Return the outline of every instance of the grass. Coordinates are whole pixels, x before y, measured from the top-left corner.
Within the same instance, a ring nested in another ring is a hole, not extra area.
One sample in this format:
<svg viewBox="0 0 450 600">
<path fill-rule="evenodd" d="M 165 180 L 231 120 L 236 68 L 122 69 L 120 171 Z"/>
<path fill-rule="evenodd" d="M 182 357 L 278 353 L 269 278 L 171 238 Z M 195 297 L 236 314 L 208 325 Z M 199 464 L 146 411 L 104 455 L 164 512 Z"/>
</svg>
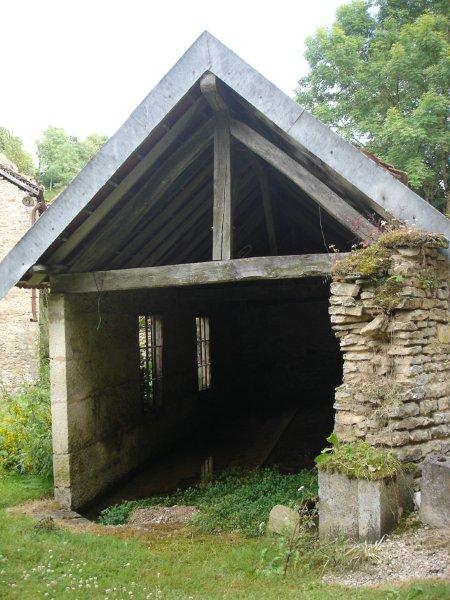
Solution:
<svg viewBox="0 0 450 600">
<path fill-rule="evenodd" d="M 272 507 L 277 504 L 296 506 L 317 495 L 317 479 L 316 474 L 306 471 L 291 475 L 283 475 L 272 469 L 249 470 L 229 470 L 220 474 L 206 486 L 194 486 L 169 495 L 152 497 L 144 500 L 130 501 L 108 508 L 102 512 L 100 522 L 104 524 L 117 524 L 126 523 L 133 509 L 138 507 L 186 505 L 197 507 L 200 511 L 193 521 L 193 525 L 196 530 L 204 533 L 231 532 L 238 532 L 250 537 L 261 535 L 261 524 L 265 523 Z"/>
<path fill-rule="evenodd" d="M 327 448 L 315 459 L 318 468 L 323 471 L 339 473 L 351 478 L 371 480 L 378 480 L 386 478 L 392 478 L 415 467 L 407 463 L 402 463 L 395 454 L 394 452 L 388 449 L 377 448 L 372 446 L 366 442 L 357 442 L 341 444 L 338 441 L 334 433 L 326 439 L 332 443 L 332 448 Z"/>
<path fill-rule="evenodd" d="M 449 585 L 436 582 L 416 582 L 403 586 L 390 586 L 379 589 L 353 589 L 322 584 L 314 577 L 298 577 L 293 574 L 287 578 L 260 575 L 259 568 L 262 549 L 272 549 L 270 540 L 250 539 L 235 535 L 182 535 L 161 539 L 149 536 L 137 538 L 97 533 L 76 533 L 60 529 L 49 531 L 37 529 L 33 520 L 24 516 L 6 513 L 4 507 L 48 493 L 49 482 L 35 476 L 2 476 L 0 480 L 0 496 L 3 507 L 0 512 L 0 599 L 5 600 L 26 600 L 71 598 L 81 600 L 112 598 L 179 600 L 258 600 L 262 599 L 341 600 L 444 600 L 449 595 Z"/>
</svg>

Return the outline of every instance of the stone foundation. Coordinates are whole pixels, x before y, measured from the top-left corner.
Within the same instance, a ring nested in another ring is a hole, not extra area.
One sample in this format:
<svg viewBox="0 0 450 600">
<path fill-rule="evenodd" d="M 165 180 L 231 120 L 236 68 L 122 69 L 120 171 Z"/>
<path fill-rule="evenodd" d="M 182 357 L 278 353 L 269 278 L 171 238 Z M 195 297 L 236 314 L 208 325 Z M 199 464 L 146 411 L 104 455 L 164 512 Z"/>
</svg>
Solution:
<svg viewBox="0 0 450 600">
<path fill-rule="evenodd" d="M 335 391 L 335 432 L 341 441 L 367 440 L 371 445 L 392 447 L 402 460 L 420 463 L 425 456 L 434 451 L 445 453 L 450 452 L 450 422 L 449 399 L 450 388 L 449 357 L 450 350 L 448 262 L 438 249 L 429 245 L 418 247 L 403 247 L 387 249 L 388 271 L 383 281 L 388 282 L 390 297 L 380 298 L 380 291 L 386 291 L 386 286 L 380 289 L 380 281 L 355 275 L 335 276 L 332 284 L 329 310 L 334 331 L 339 340 L 344 359 L 343 382 Z M 395 306 L 387 310 L 379 306 L 391 302 L 393 298 Z"/>
</svg>

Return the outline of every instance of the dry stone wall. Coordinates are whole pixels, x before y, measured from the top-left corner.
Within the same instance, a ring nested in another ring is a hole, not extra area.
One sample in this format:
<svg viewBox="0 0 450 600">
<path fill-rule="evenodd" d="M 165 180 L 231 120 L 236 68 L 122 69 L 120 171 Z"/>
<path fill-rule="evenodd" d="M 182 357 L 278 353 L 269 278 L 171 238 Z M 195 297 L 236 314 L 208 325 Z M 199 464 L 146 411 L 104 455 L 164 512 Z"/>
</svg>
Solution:
<svg viewBox="0 0 450 600">
<path fill-rule="evenodd" d="M 331 284 L 330 311 L 333 330 L 339 339 L 344 358 L 343 383 L 335 391 L 335 432 L 342 441 L 366 440 L 373 445 L 392 447 L 402 460 L 419 462 L 432 451 L 450 453 L 450 419 L 449 402 L 450 386 L 449 287 L 449 263 L 436 247 L 431 243 L 424 246 L 408 246 L 386 249 L 388 267 L 380 285 L 380 280 L 355 274 L 335 275 Z"/>
<path fill-rule="evenodd" d="M 5 388 L 9 391 L 16 391 L 22 383 L 35 381 L 38 369 L 38 323 L 31 320 L 31 291 L 14 287 L 8 293 L 5 298 L 0 300 L 0 387 Z M 0 262 L 31 226 L 30 216 L 31 208 L 24 205 L 22 201 L 28 193 L 6 179 L 0 178 Z M 14 168 L 13 164 L 0 155 L 0 161 L 8 167 Z"/>
</svg>

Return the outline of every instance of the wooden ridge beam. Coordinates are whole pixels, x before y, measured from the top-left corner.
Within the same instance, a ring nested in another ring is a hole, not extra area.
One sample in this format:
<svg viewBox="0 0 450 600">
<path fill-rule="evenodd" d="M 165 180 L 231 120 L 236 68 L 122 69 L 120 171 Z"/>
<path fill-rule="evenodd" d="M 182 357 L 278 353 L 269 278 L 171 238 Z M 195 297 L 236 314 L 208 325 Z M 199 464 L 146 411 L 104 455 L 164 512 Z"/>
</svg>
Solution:
<svg viewBox="0 0 450 600">
<path fill-rule="evenodd" d="M 364 239 L 377 237 L 379 232 L 369 221 L 311 173 L 282 150 L 251 128 L 239 121 L 231 118 L 230 125 L 230 131 L 232 136 L 287 177 L 305 192 L 335 219 L 360 239 Z"/>
<path fill-rule="evenodd" d="M 285 279 L 296 279 L 308 277 L 322 277 L 330 275 L 332 266 L 337 259 L 336 255 L 321 254 L 257 257 L 219 261 L 117 270 L 82 273 L 72 273 L 50 276 L 51 293 L 83 293 L 184 286 L 189 286 L 246 281 Z M 339 254 L 338 258 L 342 258 L 344 254 Z"/>
</svg>

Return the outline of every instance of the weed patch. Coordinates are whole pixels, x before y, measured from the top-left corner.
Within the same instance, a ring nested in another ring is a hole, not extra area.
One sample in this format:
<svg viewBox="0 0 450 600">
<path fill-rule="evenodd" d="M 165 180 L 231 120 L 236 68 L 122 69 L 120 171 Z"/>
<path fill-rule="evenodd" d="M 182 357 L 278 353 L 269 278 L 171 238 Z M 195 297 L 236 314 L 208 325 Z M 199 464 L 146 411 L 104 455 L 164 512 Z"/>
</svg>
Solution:
<svg viewBox="0 0 450 600">
<path fill-rule="evenodd" d="M 317 480 L 315 474 L 305 471 L 290 475 L 283 475 L 272 469 L 249 470 L 229 470 L 222 473 L 205 486 L 195 486 L 164 496 L 155 496 L 144 500 L 128 501 L 105 509 L 100 515 L 100 524 L 126 524 L 133 509 L 152 506 L 193 505 L 201 511 L 193 518 L 192 526 L 199 531 L 207 533 L 218 532 L 239 532 L 250 537 L 260 535 L 272 507 L 277 504 L 284 504 L 292 507 L 300 505 L 302 501 L 317 495 Z"/>
<path fill-rule="evenodd" d="M 49 477 L 52 472 L 52 457 L 50 391 L 48 365 L 42 367 L 38 382 L 34 385 L 26 385 L 19 393 L 12 395 L 4 393 L 0 399 L 0 470 L 11 471 Z"/>
<path fill-rule="evenodd" d="M 334 433 L 326 439 L 333 445 L 331 447 L 325 448 L 322 452 L 315 460 L 319 470 L 331 472 L 340 473 L 352 478 L 371 480 L 377 480 L 387 478 L 392 478 L 413 468 L 413 465 L 402 463 L 395 454 L 391 450 L 378 448 L 372 446 L 366 442 L 357 442 L 341 444 Z"/>
</svg>

